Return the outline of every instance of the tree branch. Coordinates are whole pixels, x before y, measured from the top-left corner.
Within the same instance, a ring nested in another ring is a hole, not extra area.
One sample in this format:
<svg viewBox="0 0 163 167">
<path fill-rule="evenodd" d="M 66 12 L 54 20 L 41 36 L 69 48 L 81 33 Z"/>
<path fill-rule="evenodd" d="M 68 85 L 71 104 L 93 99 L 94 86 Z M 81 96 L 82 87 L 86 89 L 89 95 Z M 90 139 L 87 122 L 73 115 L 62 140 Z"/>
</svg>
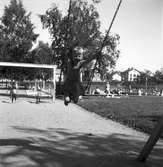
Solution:
<svg viewBox="0 0 163 167">
<path fill-rule="evenodd" d="M 80 68 L 84 66 L 90 62 L 95 59 L 97 60 L 98 57 L 100 57 L 102 51 L 105 46 L 106 41 L 110 32 L 112 26 L 117 14 L 119 9 L 122 2 L 122 0 L 120 0 L 115 12 L 110 25 L 106 34 L 103 41 L 102 42 L 101 47 L 96 51 L 98 52 L 93 53 L 95 54 L 89 55 L 88 59 L 80 61 L 79 65 L 76 67 Z"/>
</svg>

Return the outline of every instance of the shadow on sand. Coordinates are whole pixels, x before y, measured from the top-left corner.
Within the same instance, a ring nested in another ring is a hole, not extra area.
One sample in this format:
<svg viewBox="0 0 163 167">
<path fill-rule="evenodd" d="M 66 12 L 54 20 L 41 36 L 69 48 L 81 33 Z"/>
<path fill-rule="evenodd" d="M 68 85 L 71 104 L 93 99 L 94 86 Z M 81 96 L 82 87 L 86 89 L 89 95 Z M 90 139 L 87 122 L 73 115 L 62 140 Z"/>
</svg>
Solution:
<svg viewBox="0 0 163 167">
<path fill-rule="evenodd" d="M 12 103 L 8 100 L 9 101 L 5 100 L 2 100 L 2 103 Z"/>
<path fill-rule="evenodd" d="M 146 163 L 142 163 L 137 161 L 136 159 L 141 149 L 144 144 L 141 140 L 134 140 L 129 136 L 121 134 L 115 134 L 107 136 L 97 136 L 90 134 L 77 133 L 64 129 L 50 129 L 46 130 L 34 129 L 30 129 L 18 127 L 12 127 L 16 130 L 27 134 L 28 137 L 22 138 L 0 139 L 0 166 L 5 167 L 156 167 L 154 166 L 161 167 L 163 163 L 162 155 L 163 157 L 163 148 L 159 147 L 159 146 L 154 149 L 151 155 Z"/>
<path fill-rule="evenodd" d="M 32 100 L 34 101 L 29 101 L 29 100 L 26 102 L 34 104 L 47 103 L 47 104 L 51 102 L 47 101 L 45 101 L 41 100 L 40 102 L 36 103 L 36 101 Z"/>
</svg>

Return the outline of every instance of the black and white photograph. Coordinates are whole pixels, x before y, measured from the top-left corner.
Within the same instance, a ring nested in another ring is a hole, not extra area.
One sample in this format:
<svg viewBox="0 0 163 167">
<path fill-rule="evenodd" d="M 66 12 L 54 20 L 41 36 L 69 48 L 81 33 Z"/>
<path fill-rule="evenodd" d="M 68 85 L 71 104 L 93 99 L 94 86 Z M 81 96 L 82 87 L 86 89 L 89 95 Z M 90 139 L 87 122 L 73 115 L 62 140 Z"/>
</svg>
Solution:
<svg viewBox="0 0 163 167">
<path fill-rule="evenodd" d="M 163 0 L 0 0 L 0 167 L 163 167 L 163 162 Z"/>
</svg>

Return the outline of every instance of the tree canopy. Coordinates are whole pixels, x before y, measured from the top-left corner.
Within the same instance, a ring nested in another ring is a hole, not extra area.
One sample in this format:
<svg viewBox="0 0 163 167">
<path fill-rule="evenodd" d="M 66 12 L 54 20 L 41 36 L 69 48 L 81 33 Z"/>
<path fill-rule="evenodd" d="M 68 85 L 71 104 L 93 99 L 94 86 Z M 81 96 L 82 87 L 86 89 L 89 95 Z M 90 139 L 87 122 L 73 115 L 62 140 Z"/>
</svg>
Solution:
<svg viewBox="0 0 163 167">
<path fill-rule="evenodd" d="M 99 3 L 99 1 L 94 1 L 90 5 L 87 1 L 79 0 L 70 0 L 69 9 L 67 14 L 64 16 L 57 6 L 53 6 L 52 8 L 48 9 L 44 15 L 40 15 L 41 20 L 43 27 L 48 29 L 51 35 L 53 41 L 52 43 L 53 55 L 53 59 L 56 64 L 62 69 L 66 69 L 67 65 L 68 59 L 72 62 L 70 63 L 73 64 L 76 57 L 80 54 L 81 49 L 84 51 L 80 67 L 85 67 L 93 60 L 97 60 L 97 66 L 96 70 L 102 74 L 106 68 L 113 68 L 115 65 L 120 53 L 117 47 L 120 38 L 118 34 L 104 36 L 100 30 L 100 25 L 99 14 L 96 8 L 96 3 Z"/>
<path fill-rule="evenodd" d="M 163 83 L 163 66 L 161 69 L 156 71 L 154 75 L 155 82 L 158 84 Z"/>
<path fill-rule="evenodd" d="M 1 19 L 0 30 L 0 40 L 1 50 L 0 48 L 1 54 L 1 59 L 3 59 L 3 61 L 18 62 L 26 62 L 26 59 L 28 55 L 28 51 L 32 48 L 32 43 L 37 39 L 38 35 L 34 33 L 34 27 L 32 23 L 31 24 L 30 16 L 31 14 L 26 12 L 21 1 L 13 0 L 11 0 L 9 5 L 4 7 L 4 13 Z"/>
<path fill-rule="evenodd" d="M 29 54 L 28 54 L 31 48 L 32 48 L 33 42 L 35 42 L 38 36 L 39 35 L 34 33 L 34 26 L 31 22 L 30 17 L 31 13 L 29 13 L 25 10 L 23 5 L 21 1 L 19 0 L 11 0 L 9 5 L 4 7 L 4 12 L 1 18 L 0 19 L 0 61 L 17 62 L 28 62 L 29 60 Z M 11 71 L 9 68 L 3 68 L 3 71 L 6 71 L 7 74 L 10 75 Z M 11 70 L 14 74 L 16 70 L 16 73 L 20 73 L 19 72 L 16 68 Z"/>
<path fill-rule="evenodd" d="M 48 43 L 44 43 L 43 41 L 39 41 L 38 44 L 35 49 L 33 49 L 30 53 L 30 57 L 29 59 L 33 61 L 30 63 L 41 64 L 53 64 L 52 57 L 52 52 L 51 48 Z M 44 80 L 48 79 L 53 75 L 51 74 L 49 69 L 40 69 L 38 70 L 38 69 L 33 71 L 35 71 L 35 77 L 41 79 L 46 79 Z"/>
</svg>

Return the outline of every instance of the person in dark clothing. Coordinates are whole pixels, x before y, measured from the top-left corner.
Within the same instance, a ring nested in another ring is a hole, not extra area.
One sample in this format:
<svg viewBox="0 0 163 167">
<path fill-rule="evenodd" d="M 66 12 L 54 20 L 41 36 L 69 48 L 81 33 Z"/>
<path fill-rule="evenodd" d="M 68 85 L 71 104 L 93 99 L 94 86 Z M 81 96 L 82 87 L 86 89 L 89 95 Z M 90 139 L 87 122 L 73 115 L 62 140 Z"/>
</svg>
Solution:
<svg viewBox="0 0 163 167">
<path fill-rule="evenodd" d="M 84 93 L 84 89 L 81 83 L 80 78 L 80 74 L 81 64 L 85 61 L 81 60 L 81 56 L 79 57 L 78 55 L 78 57 L 76 56 L 73 60 L 68 59 L 67 66 L 66 74 L 64 84 L 64 104 L 67 105 L 72 101 L 75 103 L 77 103 L 79 99 L 79 96 L 82 96 Z M 79 55 L 82 55 L 80 52 Z"/>
<path fill-rule="evenodd" d="M 40 101 L 40 92 L 41 90 L 38 84 L 36 87 L 36 103 L 37 105 Z"/>
<path fill-rule="evenodd" d="M 16 102 L 16 88 L 12 86 L 10 88 L 10 97 L 12 104 L 15 99 Z"/>
</svg>

